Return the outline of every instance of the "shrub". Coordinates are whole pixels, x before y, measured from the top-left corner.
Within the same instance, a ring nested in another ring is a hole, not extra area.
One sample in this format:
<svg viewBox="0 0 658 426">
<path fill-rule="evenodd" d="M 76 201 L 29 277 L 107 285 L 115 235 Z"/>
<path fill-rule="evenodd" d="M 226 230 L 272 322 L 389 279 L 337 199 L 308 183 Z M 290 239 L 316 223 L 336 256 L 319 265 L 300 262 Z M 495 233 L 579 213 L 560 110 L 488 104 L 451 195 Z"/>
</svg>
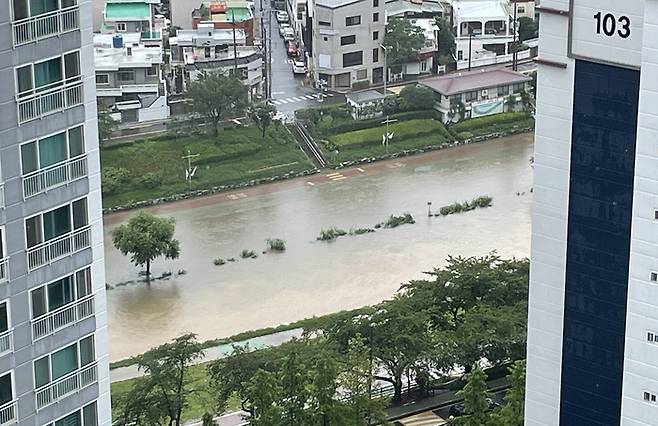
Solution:
<svg viewBox="0 0 658 426">
<path fill-rule="evenodd" d="M 102 192 L 105 194 L 110 194 L 118 192 L 123 186 L 126 183 L 130 180 L 130 174 L 128 170 L 122 167 L 104 167 L 102 170 Z"/>
<path fill-rule="evenodd" d="M 331 134 L 336 134 L 365 129 L 376 127 L 380 127 L 383 120 L 382 118 L 374 118 L 376 119 L 364 120 L 359 121 L 357 120 L 353 120 L 340 122 L 331 127 L 329 130 Z M 425 119 L 438 119 L 438 113 L 434 110 L 427 110 L 423 111 L 410 111 L 394 114 L 389 116 L 390 119 L 395 119 L 401 122 L 403 121 Z"/>
<path fill-rule="evenodd" d="M 344 230 L 336 228 L 331 228 L 326 230 L 322 228 L 320 235 L 315 239 L 322 241 L 332 241 L 341 236 L 343 236 L 347 234 Z"/>
<path fill-rule="evenodd" d="M 403 213 L 405 214 L 399 216 L 391 215 L 386 221 L 379 224 L 381 227 L 388 228 L 394 228 L 406 224 L 414 224 L 415 220 L 412 215 L 408 213 Z"/>
<path fill-rule="evenodd" d="M 426 110 L 434 108 L 434 95 L 431 89 L 426 87 L 413 84 L 409 84 L 403 88 L 400 93 L 400 100 L 399 105 L 401 110 L 407 111 L 414 110 Z"/>
<path fill-rule="evenodd" d="M 361 81 L 357 81 L 352 84 L 352 90 L 355 91 L 366 89 L 369 87 L 370 87 L 370 81 L 368 80 L 359 80 Z"/>
<path fill-rule="evenodd" d="M 250 258 L 256 258 L 259 256 L 252 250 L 243 249 L 240 254 L 241 258 L 245 259 Z"/>
<path fill-rule="evenodd" d="M 492 202 L 492 198 L 488 196 L 480 196 L 470 201 L 465 201 L 462 203 L 456 202 L 447 206 L 444 206 L 439 209 L 439 213 L 434 216 L 445 216 L 462 212 L 466 211 L 470 211 L 479 208 L 485 208 L 491 206 Z"/>
<path fill-rule="evenodd" d="M 220 258 L 216 258 L 215 260 L 214 258 L 213 264 L 216 266 L 220 266 L 225 264 L 226 262 L 225 260 Z"/>
<path fill-rule="evenodd" d="M 375 229 L 371 228 L 358 228 L 354 230 L 351 230 L 349 234 L 352 235 L 360 235 L 368 233 L 376 232 Z"/>
<path fill-rule="evenodd" d="M 463 120 L 451 126 L 452 130 L 457 133 L 469 131 L 475 133 L 473 130 L 505 124 L 523 123 L 529 119 L 529 117 L 526 113 L 520 112 L 510 112 L 506 113 L 503 113 L 471 119 Z"/>
<path fill-rule="evenodd" d="M 160 185 L 162 181 L 161 177 L 157 174 L 152 172 L 147 172 L 138 178 L 138 183 L 144 187 L 150 189 L 156 188 Z"/>
<path fill-rule="evenodd" d="M 272 239 L 267 239 L 266 242 L 267 246 L 270 251 L 274 251 L 279 252 L 285 251 L 286 248 L 284 240 L 276 238 Z"/>
</svg>

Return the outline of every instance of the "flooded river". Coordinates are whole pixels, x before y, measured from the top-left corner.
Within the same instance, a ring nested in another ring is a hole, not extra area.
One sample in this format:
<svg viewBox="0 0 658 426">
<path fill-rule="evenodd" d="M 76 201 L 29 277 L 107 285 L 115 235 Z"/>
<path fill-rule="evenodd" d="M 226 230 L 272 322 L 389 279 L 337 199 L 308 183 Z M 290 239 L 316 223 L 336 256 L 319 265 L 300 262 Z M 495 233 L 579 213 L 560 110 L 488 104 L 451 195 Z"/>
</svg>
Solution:
<svg viewBox="0 0 658 426">
<path fill-rule="evenodd" d="M 331 172 L 309 178 L 246 189 L 242 192 L 166 205 L 153 211 L 176 220 L 176 236 L 181 242 L 181 258 L 174 261 L 156 261 L 153 267 L 155 275 L 184 268 L 188 273 L 151 284 L 134 284 L 112 288 L 107 294 L 111 360 L 116 360 L 136 354 L 185 332 L 195 332 L 203 339 L 228 336 L 240 332 L 378 302 L 392 296 L 402 282 L 422 277 L 422 272 L 441 265 L 448 255 L 482 255 L 494 250 L 504 256 L 528 257 L 530 242 L 531 167 L 532 141 L 530 134 L 491 142 L 369 165 L 328 176 Z M 113 247 L 109 234 L 113 228 L 135 212 L 107 216 L 105 234 L 107 283 L 111 285 L 136 279 L 139 271 Z M 321 229 L 334 226 L 346 229 L 373 226 L 390 215 L 411 212 L 418 223 L 364 235 L 343 237 L 332 243 L 315 241 Z M 427 201 L 435 207 L 474 198 L 479 195 L 491 195 L 495 201 L 493 207 L 442 218 L 427 218 Z M 219 266 L 213 266 L 213 258 L 238 258 L 241 249 L 254 249 L 260 257 Z M 280 254 L 261 254 L 267 238 L 283 238 L 286 242 L 287 250 Z"/>
</svg>

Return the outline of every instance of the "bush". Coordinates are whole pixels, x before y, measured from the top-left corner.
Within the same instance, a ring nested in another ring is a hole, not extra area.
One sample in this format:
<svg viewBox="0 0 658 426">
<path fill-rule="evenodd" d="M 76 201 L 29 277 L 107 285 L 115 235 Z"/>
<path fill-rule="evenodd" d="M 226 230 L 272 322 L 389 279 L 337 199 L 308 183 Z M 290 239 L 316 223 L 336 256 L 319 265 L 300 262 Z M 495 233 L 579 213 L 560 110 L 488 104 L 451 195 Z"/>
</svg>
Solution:
<svg viewBox="0 0 658 426">
<path fill-rule="evenodd" d="M 267 246 L 270 251 L 274 251 L 279 252 L 285 251 L 286 248 L 284 240 L 276 238 L 272 239 L 267 239 L 266 242 Z"/>
<path fill-rule="evenodd" d="M 150 189 L 156 188 L 160 185 L 162 181 L 161 177 L 157 174 L 152 172 L 147 172 L 138 178 L 138 183 L 144 187 Z"/>
<path fill-rule="evenodd" d="M 434 105 L 434 95 L 432 90 L 424 86 L 410 84 L 403 88 L 400 93 L 400 100 L 399 105 L 401 110 L 407 111 L 414 110 L 424 110 L 433 109 Z"/>
<path fill-rule="evenodd" d="M 451 130 L 456 133 L 467 132 L 477 133 L 476 131 L 483 128 L 496 128 L 496 126 L 507 125 L 519 123 L 525 124 L 529 118 L 528 114 L 521 112 L 510 112 L 506 113 L 503 113 L 482 117 L 471 119 L 463 120 L 451 126 Z"/>
<path fill-rule="evenodd" d="M 352 84 L 352 90 L 355 91 L 366 89 L 369 87 L 370 87 L 370 81 L 368 80 L 359 80 L 361 81 L 357 81 Z"/>
<path fill-rule="evenodd" d="M 336 228 L 331 228 L 326 230 L 322 229 L 320 234 L 316 239 L 320 241 L 332 241 L 341 236 L 347 235 L 347 234 L 344 230 Z"/>
<path fill-rule="evenodd" d="M 360 121 L 356 120 L 341 122 L 333 126 L 330 130 L 332 134 L 336 134 L 365 129 L 376 127 L 380 127 L 383 120 L 382 118 L 377 118 L 373 119 Z M 409 111 L 395 114 L 389 116 L 389 119 L 395 119 L 401 122 L 416 119 L 438 119 L 438 113 L 434 110 L 426 110 L 424 111 Z"/>
<path fill-rule="evenodd" d="M 415 224 L 415 220 L 412 215 L 408 213 L 404 213 L 403 215 L 398 216 L 392 215 L 383 223 L 377 225 L 385 228 L 394 228 L 406 224 Z"/>
<path fill-rule="evenodd" d="M 358 228 L 354 230 L 350 230 L 349 234 L 352 235 L 360 235 L 368 233 L 376 232 L 375 229 L 369 228 Z"/>
<path fill-rule="evenodd" d="M 245 259 L 250 258 L 254 258 L 254 259 L 258 257 L 258 255 L 252 250 L 243 249 L 240 254 L 241 258 Z"/>
<path fill-rule="evenodd" d="M 122 167 L 104 167 L 102 170 L 102 194 L 110 194 L 118 192 L 123 186 L 126 183 L 130 180 L 130 174 L 128 170 Z"/>
<path fill-rule="evenodd" d="M 225 260 L 220 258 L 216 258 L 215 260 L 214 258 L 213 264 L 216 266 L 220 266 L 225 264 L 226 262 Z"/>
<path fill-rule="evenodd" d="M 480 196 L 470 201 L 465 201 L 462 203 L 456 202 L 450 205 L 441 207 L 438 214 L 435 214 L 435 216 L 445 216 L 462 212 L 466 211 L 470 211 L 479 208 L 484 208 L 488 207 L 492 205 L 492 198 L 488 196 Z"/>
</svg>

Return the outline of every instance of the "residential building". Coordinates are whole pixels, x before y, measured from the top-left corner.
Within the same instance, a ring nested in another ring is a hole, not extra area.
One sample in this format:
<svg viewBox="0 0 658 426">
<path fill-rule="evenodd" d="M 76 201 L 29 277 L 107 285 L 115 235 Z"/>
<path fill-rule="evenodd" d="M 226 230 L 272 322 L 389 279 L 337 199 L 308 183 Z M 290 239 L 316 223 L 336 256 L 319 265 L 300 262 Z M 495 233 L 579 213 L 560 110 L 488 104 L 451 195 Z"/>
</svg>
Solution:
<svg viewBox="0 0 658 426">
<path fill-rule="evenodd" d="M 509 0 L 509 4 L 511 9 L 510 15 L 514 17 L 514 6 L 516 6 L 516 18 L 518 19 L 523 17 L 535 20 L 535 15 L 536 11 L 535 6 L 535 0 Z"/>
<path fill-rule="evenodd" d="M 311 69 L 315 81 L 325 81 L 328 88 L 337 89 L 350 89 L 354 84 L 363 85 L 382 82 L 384 74 L 384 54 L 380 46 L 384 39 L 386 18 L 385 13 L 384 0 L 313 0 L 314 7 L 312 21 L 313 32 Z"/>
<path fill-rule="evenodd" d="M 382 108 L 383 103 L 386 96 L 381 92 L 374 90 L 364 90 L 366 91 L 353 92 L 346 94 L 346 100 L 347 104 L 350 108 L 352 118 L 355 120 L 364 120 L 378 117 L 383 115 Z"/>
<path fill-rule="evenodd" d="M 119 34 L 136 33 L 140 35 L 139 43 L 143 43 L 147 46 L 163 46 L 163 30 L 167 28 L 167 23 L 164 17 L 158 13 L 158 7 L 160 4 L 160 0 L 107 0 L 103 14 L 103 25 L 101 28 L 101 33 L 108 34 L 121 33 Z"/>
<path fill-rule="evenodd" d="M 474 118 L 518 109 L 522 98 L 521 94 L 528 91 L 528 84 L 532 78 L 505 68 L 487 68 L 468 72 L 453 73 L 422 80 L 420 84 L 433 90 L 435 98 L 435 107 L 444 123 L 455 122 L 465 118 Z M 457 111 L 464 110 L 464 116 Z M 513 99 L 511 105 L 509 99 Z"/>
<path fill-rule="evenodd" d="M 201 24 L 210 24 L 217 29 L 230 29 L 243 30 L 246 36 L 246 45 L 253 45 L 254 39 L 254 19 L 252 11 L 248 2 L 241 0 L 229 0 L 225 1 L 213 1 L 201 3 L 200 7 L 192 11 L 192 28 L 196 29 Z"/>
<path fill-rule="evenodd" d="M 111 426 L 110 394 L 100 173 L 93 60 L 91 0 L 51 2 L 0 1 L 0 76 L 0 186 L 0 425 L 17 424 L 23 426 L 64 425 L 79 426 Z"/>
<path fill-rule="evenodd" d="M 98 34 L 94 36 L 94 53 L 96 92 L 98 104 L 110 110 L 114 118 L 123 123 L 130 122 L 142 122 L 151 120 L 166 119 L 169 115 L 169 108 L 167 103 L 168 93 L 162 71 L 163 53 L 160 47 L 149 47 L 132 43 L 129 37 L 124 38 L 119 34 L 112 35 Z"/>
<path fill-rule="evenodd" d="M 606 3 L 590 0 L 543 0 L 541 6 L 536 133 L 535 137 L 532 230 L 525 417 L 525 425 L 656 425 L 658 417 L 658 168 L 658 1 L 632 0 Z"/>
</svg>

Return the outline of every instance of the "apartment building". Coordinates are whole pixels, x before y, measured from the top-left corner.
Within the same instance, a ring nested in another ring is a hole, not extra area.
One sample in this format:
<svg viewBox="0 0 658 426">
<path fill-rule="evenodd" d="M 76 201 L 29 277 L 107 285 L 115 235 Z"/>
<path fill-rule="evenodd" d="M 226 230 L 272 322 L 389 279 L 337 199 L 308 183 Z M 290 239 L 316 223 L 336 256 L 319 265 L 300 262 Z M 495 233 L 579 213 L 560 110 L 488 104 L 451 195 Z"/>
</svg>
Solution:
<svg viewBox="0 0 658 426">
<path fill-rule="evenodd" d="M 658 417 L 658 150 L 658 0 L 632 0 L 608 2 L 597 0 L 542 0 L 541 8 L 534 174 L 525 425 L 614 425 L 635 426 L 656 425 Z"/>
<path fill-rule="evenodd" d="M 87 0 L 64 0 L 57 2 L 34 2 L 26 0 L 0 1 L 0 168 L 0 425 L 17 424 L 24 426 L 109 426 L 111 421 L 101 202 L 101 190 L 93 61 L 91 2 Z"/>
<path fill-rule="evenodd" d="M 384 0 L 314 0 L 312 23 L 313 30 L 311 67 L 315 82 L 324 81 L 329 89 L 350 89 L 355 83 L 360 85 L 383 82 L 384 72 L 384 51 L 380 46 L 383 41 L 386 21 Z"/>
<path fill-rule="evenodd" d="M 108 34 L 121 33 L 136 33 L 140 35 L 140 41 L 147 45 L 163 47 L 163 31 L 167 26 L 164 16 L 158 14 L 158 7 L 160 4 L 160 0 L 107 0 L 103 13 L 103 25 L 100 32 Z"/>
</svg>

